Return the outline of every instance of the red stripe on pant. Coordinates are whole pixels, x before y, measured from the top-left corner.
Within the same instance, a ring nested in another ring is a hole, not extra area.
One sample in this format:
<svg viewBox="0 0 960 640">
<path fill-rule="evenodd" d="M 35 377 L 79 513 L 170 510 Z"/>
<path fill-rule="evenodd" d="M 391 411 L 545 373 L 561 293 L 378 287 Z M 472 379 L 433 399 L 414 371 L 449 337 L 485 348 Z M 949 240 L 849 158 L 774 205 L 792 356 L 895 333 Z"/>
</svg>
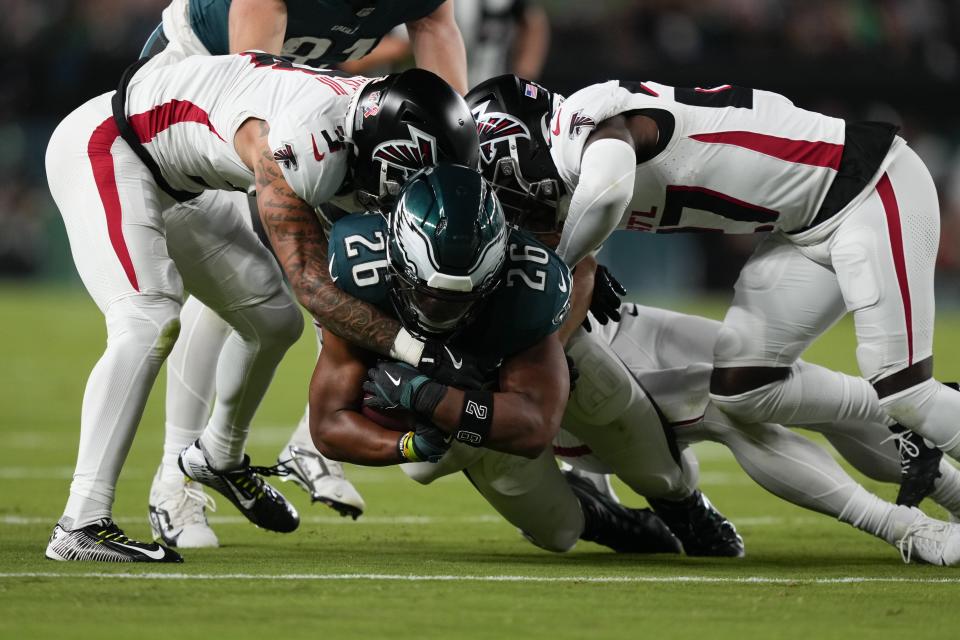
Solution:
<svg viewBox="0 0 960 640">
<path fill-rule="evenodd" d="M 113 118 L 109 117 L 95 129 L 89 140 L 87 153 L 90 161 L 95 181 L 106 216 L 108 234 L 115 253 L 133 288 L 139 291 L 136 273 L 122 231 L 122 211 L 116 181 L 114 161 L 111 151 L 113 145 L 119 136 L 119 131 Z"/>
<path fill-rule="evenodd" d="M 913 365 L 913 334 L 911 301 L 904 254 L 901 223 L 899 209 L 894 190 L 886 172 L 878 182 L 876 189 L 881 201 L 885 213 L 894 264 L 904 309 L 908 349 L 908 365 Z"/>
</svg>

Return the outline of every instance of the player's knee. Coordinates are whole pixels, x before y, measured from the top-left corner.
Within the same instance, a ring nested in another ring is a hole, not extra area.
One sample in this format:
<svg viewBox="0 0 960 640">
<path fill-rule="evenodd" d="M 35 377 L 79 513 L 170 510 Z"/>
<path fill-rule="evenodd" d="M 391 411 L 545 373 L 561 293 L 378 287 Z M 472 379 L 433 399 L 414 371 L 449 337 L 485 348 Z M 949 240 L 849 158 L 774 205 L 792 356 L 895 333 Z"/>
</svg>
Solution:
<svg viewBox="0 0 960 640">
<path fill-rule="evenodd" d="M 521 535 L 530 542 L 536 546 L 547 551 L 558 553 L 564 553 L 570 551 L 576 544 L 579 538 L 581 532 L 573 528 L 556 528 L 558 529 L 533 531 L 520 530 Z"/>
<path fill-rule="evenodd" d="M 570 418 L 585 425 L 606 425 L 618 418 L 629 408 L 633 394 L 634 380 L 629 372 L 607 345 L 588 339 L 572 340 L 566 352 L 573 359 L 580 373 L 576 386 L 568 402 L 567 413 Z"/>
<path fill-rule="evenodd" d="M 180 329 L 180 303 L 170 298 L 154 295 L 138 295 L 119 300 L 110 306 L 106 315 L 108 335 L 108 341 L 113 345 L 145 351 L 153 359 L 162 361 L 169 355 L 179 335 Z"/>
</svg>

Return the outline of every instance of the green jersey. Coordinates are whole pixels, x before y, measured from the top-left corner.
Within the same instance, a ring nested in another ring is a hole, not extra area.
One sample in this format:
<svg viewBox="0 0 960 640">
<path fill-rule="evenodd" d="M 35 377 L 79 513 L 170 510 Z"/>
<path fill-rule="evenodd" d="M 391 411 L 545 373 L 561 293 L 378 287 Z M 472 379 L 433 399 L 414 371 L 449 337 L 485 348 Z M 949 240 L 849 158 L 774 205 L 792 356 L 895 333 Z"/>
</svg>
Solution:
<svg viewBox="0 0 960 640">
<path fill-rule="evenodd" d="M 570 305 L 570 273 L 565 264 L 547 247 L 522 231 L 514 229 L 510 231 L 502 284 L 483 303 L 483 308 L 452 337 L 451 344 L 471 353 L 507 358 L 533 346 L 560 328 Z M 331 277 L 338 287 L 351 295 L 374 305 L 387 313 L 396 316 L 390 297 L 390 288 L 386 279 L 388 261 L 386 256 L 387 224 L 381 215 L 353 214 L 337 220 L 331 231 L 329 248 Z"/>
<path fill-rule="evenodd" d="M 314 66 L 322 66 L 361 58 L 372 50 L 383 36 L 399 25 L 430 15 L 444 0 L 411 0 L 378 2 L 356 14 L 349 0 L 287 0 L 287 25 L 282 54 L 296 63 Z M 229 54 L 228 17 L 231 0 L 189 0 L 189 20 L 192 31 L 212 55 Z"/>
</svg>

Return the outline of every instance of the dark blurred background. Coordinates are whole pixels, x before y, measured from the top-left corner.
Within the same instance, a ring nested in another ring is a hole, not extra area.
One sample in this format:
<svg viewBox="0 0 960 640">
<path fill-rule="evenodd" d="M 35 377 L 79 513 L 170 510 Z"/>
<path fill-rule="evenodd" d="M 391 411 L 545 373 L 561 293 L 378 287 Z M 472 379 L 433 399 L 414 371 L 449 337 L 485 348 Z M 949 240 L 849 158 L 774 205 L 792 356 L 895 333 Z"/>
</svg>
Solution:
<svg viewBox="0 0 960 640">
<path fill-rule="evenodd" d="M 960 0 L 608 0 L 591 2 L 540 0 L 551 26 L 551 47 L 540 81 L 563 94 L 591 83 L 613 78 L 654 80 L 680 86 L 745 85 L 784 93 L 800 106 L 851 119 L 875 119 L 895 122 L 929 167 L 940 189 L 943 221 L 938 284 L 942 301 L 960 303 L 960 46 Z M 47 139 L 60 118 L 90 97 L 112 89 L 124 67 L 134 60 L 168 0 L 0 0 L 0 265 L 0 279 L 75 279 L 63 227 L 47 192 L 43 163 Z M 629 234 L 619 233 L 608 245 L 606 257 L 636 294 L 678 298 L 714 292 L 725 295 L 757 238 Z"/>
</svg>

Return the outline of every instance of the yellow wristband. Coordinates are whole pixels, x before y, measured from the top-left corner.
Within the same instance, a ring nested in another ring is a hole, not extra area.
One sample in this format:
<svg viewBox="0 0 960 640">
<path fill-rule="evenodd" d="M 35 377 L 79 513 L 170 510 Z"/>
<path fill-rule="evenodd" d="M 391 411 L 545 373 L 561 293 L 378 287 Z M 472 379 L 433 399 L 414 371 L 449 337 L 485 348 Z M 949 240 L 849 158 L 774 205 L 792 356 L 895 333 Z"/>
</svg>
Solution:
<svg viewBox="0 0 960 640">
<path fill-rule="evenodd" d="M 413 431 L 409 431 L 401 436 L 398 442 L 398 449 L 401 459 L 406 462 L 418 462 L 422 461 L 417 455 L 413 445 L 414 435 L 415 435 Z"/>
</svg>

